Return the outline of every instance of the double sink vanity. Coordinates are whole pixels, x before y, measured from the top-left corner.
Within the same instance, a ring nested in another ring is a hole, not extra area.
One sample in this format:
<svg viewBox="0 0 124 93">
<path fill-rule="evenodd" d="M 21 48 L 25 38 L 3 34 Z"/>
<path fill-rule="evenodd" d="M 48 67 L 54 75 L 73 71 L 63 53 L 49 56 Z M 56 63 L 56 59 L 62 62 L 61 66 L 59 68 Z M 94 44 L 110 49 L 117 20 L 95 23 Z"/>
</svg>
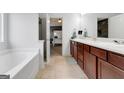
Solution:
<svg viewBox="0 0 124 93">
<path fill-rule="evenodd" d="M 72 56 L 76 61 L 77 63 L 80 67 L 90 79 L 124 79 L 124 45 L 122 44 L 118 44 L 114 42 L 107 42 L 94 39 L 71 39 L 70 42 L 70 51 Z"/>
</svg>

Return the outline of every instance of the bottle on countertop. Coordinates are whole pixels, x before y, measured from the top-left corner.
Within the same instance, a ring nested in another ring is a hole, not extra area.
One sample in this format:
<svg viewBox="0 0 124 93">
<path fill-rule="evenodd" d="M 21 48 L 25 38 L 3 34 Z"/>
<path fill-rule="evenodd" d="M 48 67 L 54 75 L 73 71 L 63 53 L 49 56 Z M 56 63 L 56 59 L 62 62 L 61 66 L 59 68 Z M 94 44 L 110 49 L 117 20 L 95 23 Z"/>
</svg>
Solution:
<svg viewBox="0 0 124 93">
<path fill-rule="evenodd" d="M 85 27 L 84 29 L 84 37 L 88 37 L 88 33 Z"/>
<path fill-rule="evenodd" d="M 73 28 L 73 32 L 71 38 L 72 39 L 76 38 L 77 36 L 77 32 L 76 34 L 77 29 L 75 28 Z"/>
</svg>

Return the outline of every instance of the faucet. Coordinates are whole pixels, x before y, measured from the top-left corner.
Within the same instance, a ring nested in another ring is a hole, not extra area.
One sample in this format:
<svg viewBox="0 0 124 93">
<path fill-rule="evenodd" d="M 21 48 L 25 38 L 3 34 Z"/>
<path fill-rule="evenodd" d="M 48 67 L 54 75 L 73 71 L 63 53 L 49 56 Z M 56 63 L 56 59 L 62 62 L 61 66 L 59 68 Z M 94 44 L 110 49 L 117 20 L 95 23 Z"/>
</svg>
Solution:
<svg viewBox="0 0 124 93">
<path fill-rule="evenodd" d="M 120 42 L 116 40 L 113 40 L 115 43 L 120 44 Z"/>
</svg>

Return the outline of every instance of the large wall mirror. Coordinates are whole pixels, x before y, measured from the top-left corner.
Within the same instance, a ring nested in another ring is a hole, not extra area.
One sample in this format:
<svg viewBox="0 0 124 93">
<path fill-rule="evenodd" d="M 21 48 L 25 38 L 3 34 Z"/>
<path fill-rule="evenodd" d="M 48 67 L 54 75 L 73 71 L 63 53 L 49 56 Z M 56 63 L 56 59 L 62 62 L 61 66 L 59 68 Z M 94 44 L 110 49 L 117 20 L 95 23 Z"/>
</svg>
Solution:
<svg viewBox="0 0 124 93">
<path fill-rule="evenodd" d="M 117 14 L 113 16 L 107 18 L 101 17 L 97 18 L 97 37 L 110 38 L 115 38 L 124 39 L 124 14 L 120 14 L 122 13 L 118 14 Z"/>
</svg>

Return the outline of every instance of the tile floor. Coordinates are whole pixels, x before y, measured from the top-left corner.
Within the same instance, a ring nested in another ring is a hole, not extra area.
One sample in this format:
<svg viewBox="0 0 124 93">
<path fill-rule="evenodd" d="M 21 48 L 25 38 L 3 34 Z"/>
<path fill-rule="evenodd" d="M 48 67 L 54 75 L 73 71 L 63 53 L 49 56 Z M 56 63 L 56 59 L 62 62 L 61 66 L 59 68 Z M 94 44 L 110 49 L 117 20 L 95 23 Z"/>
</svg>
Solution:
<svg viewBox="0 0 124 93">
<path fill-rule="evenodd" d="M 52 47 L 51 50 L 52 50 L 51 52 L 51 56 L 49 64 L 46 65 L 44 69 L 41 69 L 38 73 L 36 77 L 36 79 L 87 79 L 87 77 L 77 64 L 75 60 L 71 57 L 64 57 L 60 55 L 62 55 L 61 52 L 61 46 L 54 46 L 56 47 Z"/>
<path fill-rule="evenodd" d="M 37 77 L 36 75 L 36 79 L 86 79 L 87 77 L 84 73 L 76 63 L 74 59 L 71 57 L 54 56 L 52 56 L 50 60 L 50 63 L 46 65 L 46 67 L 38 72 Z"/>
<path fill-rule="evenodd" d="M 57 45 L 53 46 L 55 47 L 51 46 L 51 55 L 54 56 L 61 56 L 62 54 L 62 45 Z"/>
</svg>

